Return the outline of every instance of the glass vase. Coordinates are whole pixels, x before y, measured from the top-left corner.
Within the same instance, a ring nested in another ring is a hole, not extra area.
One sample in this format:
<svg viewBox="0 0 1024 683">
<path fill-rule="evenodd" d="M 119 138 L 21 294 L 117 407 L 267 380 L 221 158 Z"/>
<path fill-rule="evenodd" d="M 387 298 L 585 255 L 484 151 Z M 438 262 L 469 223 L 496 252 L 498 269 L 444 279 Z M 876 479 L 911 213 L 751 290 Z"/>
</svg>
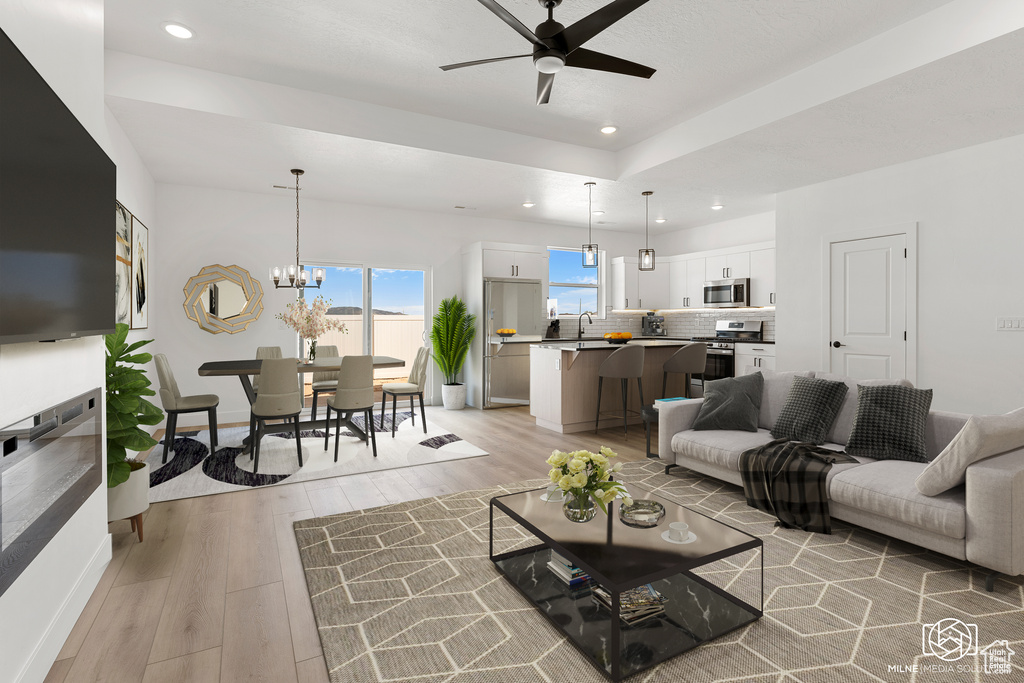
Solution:
<svg viewBox="0 0 1024 683">
<path fill-rule="evenodd" d="M 567 519 L 573 522 L 582 523 L 590 521 L 595 517 L 597 510 L 596 504 L 587 492 L 578 493 L 566 492 L 566 496 L 563 504 L 563 513 Z"/>
<path fill-rule="evenodd" d="M 308 362 L 311 363 L 316 359 L 317 340 L 314 339 L 310 341 L 308 357 Z"/>
</svg>

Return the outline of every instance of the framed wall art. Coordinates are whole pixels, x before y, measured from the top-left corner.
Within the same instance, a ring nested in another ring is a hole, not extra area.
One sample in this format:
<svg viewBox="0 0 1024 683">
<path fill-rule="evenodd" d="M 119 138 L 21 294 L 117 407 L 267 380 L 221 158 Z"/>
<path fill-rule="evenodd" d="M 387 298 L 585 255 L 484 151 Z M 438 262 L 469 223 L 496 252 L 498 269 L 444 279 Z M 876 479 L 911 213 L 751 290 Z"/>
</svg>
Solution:
<svg viewBox="0 0 1024 683">
<path fill-rule="evenodd" d="M 132 261 L 131 270 L 132 274 L 131 289 L 131 321 L 130 325 L 132 329 L 144 329 L 148 327 L 148 290 L 149 280 L 148 265 L 149 261 L 148 240 L 149 229 L 137 218 L 132 215 Z"/>
<path fill-rule="evenodd" d="M 123 323 L 131 325 L 132 295 L 132 216 L 120 202 L 116 202 L 115 239 L 115 301 L 116 323 Z"/>
</svg>

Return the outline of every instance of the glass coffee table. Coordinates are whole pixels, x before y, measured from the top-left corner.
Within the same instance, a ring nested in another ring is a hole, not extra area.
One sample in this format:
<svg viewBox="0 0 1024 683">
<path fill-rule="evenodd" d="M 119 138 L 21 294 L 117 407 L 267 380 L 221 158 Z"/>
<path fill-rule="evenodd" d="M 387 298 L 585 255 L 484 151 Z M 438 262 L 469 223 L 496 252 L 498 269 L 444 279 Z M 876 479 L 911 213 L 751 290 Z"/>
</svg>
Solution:
<svg viewBox="0 0 1024 683">
<path fill-rule="evenodd" d="M 666 516 L 655 528 L 639 529 L 627 526 L 618 519 L 617 501 L 610 506 L 608 518 L 601 513 L 588 523 L 572 523 L 564 517 L 560 503 L 542 501 L 543 488 L 491 498 L 490 505 L 490 558 L 497 568 L 533 604 L 609 679 L 618 681 L 759 619 L 763 612 L 764 580 L 763 544 L 760 539 L 654 494 L 645 494 L 665 506 Z M 731 556 L 754 550 L 760 551 L 760 607 L 755 607 L 694 573 L 694 569 Z M 666 598 L 664 613 L 630 625 L 620 620 L 620 593 L 649 583 Z M 494 549 L 496 508 L 538 538 L 539 544 L 496 555 Z M 569 588 L 546 567 L 553 551 L 584 570 L 594 580 L 589 586 Z M 682 545 L 662 539 L 670 522 L 686 522 L 696 539 Z M 595 583 L 610 595 L 610 610 L 598 606 L 592 595 Z"/>
</svg>

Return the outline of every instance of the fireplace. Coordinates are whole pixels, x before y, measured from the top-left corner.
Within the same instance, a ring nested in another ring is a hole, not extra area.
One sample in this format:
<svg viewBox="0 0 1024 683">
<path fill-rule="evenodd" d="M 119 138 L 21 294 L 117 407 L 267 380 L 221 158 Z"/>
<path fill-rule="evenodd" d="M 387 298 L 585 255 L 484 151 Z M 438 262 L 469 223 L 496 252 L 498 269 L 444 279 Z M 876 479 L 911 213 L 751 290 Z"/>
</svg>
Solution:
<svg viewBox="0 0 1024 683">
<path fill-rule="evenodd" d="M 101 390 L 97 388 L 73 399 L 61 403 L 0 430 L 0 552 L 0 596 L 4 593 L 53 537 L 102 483 L 102 410 Z"/>
</svg>

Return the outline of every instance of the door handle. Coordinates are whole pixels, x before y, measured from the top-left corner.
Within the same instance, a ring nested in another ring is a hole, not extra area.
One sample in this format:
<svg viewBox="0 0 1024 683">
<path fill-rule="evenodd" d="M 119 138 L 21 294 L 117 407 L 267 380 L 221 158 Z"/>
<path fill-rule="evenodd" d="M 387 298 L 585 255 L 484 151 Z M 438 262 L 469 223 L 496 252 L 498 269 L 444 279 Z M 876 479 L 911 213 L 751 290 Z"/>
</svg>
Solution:
<svg viewBox="0 0 1024 683">
<path fill-rule="evenodd" d="M 775 304 L 775 293 L 770 293 L 770 304 Z"/>
<path fill-rule="evenodd" d="M 511 277 L 514 277 L 515 275 L 515 267 L 513 264 L 511 267 L 510 265 L 511 273 Z"/>
<path fill-rule="evenodd" d="M 838 341 L 833 341 L 831 345 L 835 348 L 839 348 L 847 345 L 841 343 Z"/>
</svg>

